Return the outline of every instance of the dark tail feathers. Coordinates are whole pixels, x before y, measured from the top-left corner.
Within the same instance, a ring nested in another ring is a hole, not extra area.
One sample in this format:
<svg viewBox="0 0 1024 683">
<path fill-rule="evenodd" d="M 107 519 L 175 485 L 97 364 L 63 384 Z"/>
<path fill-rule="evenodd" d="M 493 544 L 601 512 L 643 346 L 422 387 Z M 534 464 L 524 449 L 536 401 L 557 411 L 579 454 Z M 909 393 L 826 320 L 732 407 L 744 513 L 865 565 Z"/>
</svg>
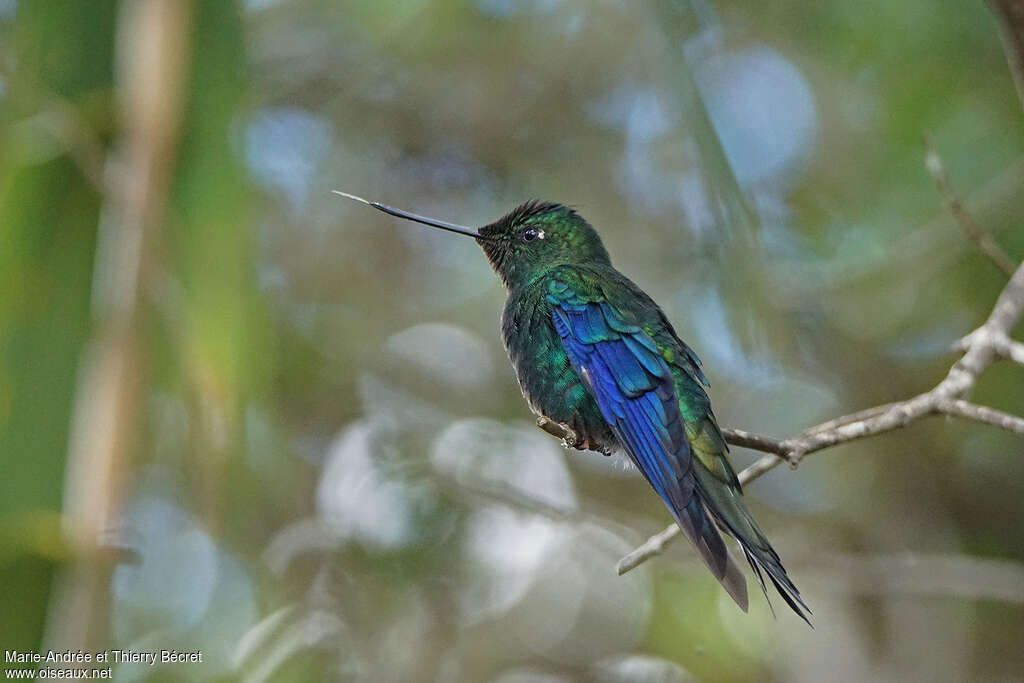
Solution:
<svg viewBox="0 0 1024 683">
<path fill-rule="evenodd" d="M 744 612 L 748 610 L 748 594 L 743 574 L 729 553 L 715 523 L 707 513 L 700 496 L 695 493 L 690 501 L 675 517 L 681 529 L 695 547 L 710 571 Z"/>
<path fill-rule="evenodd" d="M 741 501 L 732 500 L 731 510 L 723 510 L 723 514 L 716 514 L 713 507 L 709 510 L 719 526 L 737 541 L 758 580 L 774 615 L 774 610 L 767 592 L 765 579 L 766 575 L 786 604 L 809 625 L 813 628 L 809 618 L 811 611 L 803 600 L 798 589 L 790 579 L 781 562 L 780 558 Z M 704 499 L 704 493 L 698 484 L 694 498 Z"/>
</svg>

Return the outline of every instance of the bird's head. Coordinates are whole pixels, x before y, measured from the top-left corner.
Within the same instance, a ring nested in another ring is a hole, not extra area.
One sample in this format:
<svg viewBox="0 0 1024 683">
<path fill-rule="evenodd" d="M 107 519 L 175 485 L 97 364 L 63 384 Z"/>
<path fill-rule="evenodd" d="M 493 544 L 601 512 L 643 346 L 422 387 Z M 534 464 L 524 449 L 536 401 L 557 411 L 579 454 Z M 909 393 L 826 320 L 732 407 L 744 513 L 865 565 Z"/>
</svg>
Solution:
<svg viewBox="0 0 1024 683">
<path fill-rule="evenodd" d="M 528 282 L 551 266 L 558 264 L 610 264 L 609 256 L 596 230 L 573 209 L 557 203 L 530 201 L 520 205 L 498 220 L 482 227 L 478 230 L 422 216 L 341 192 L 335 191 L 339 195 L 365 203 L 391 215 L 474 238 L 482 248 L 492 266 L 508 288 L 512 289 Z"/>
<path fill-rule="evenodd" d="M 609 264 L 609 257 L 596 230 L 574 210 L 563 205 L 549 202 L 530 201 L 519 206 L 498 220 L 481 228 L 477 240 L 494 269 L 508 287 L 512 288 L 530 281 L 550 266 L 561 263 L 582 264 L 598 263 Z"/>
</svg>

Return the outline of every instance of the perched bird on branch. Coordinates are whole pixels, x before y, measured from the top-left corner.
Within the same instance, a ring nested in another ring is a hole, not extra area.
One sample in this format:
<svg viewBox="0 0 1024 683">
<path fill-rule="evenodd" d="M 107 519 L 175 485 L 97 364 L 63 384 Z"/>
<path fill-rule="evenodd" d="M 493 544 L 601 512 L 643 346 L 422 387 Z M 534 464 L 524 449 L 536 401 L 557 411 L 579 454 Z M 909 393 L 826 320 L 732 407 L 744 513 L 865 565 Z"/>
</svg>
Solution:
<svg viewBox="0 0 1024 683">
<path fill-rule="evenodd" d="M 745 578 L 726 548 L 720 530 L 735 538 L 767 597 L 765 574 L 789 606 L 808 623 L 809 610 L 775 552 L 743 501 L 741 486 L 727 457 L 728 448 L 711 409 L 706 379 L 696 354 L 680 339 L 660 308 L 645 292 L 614 268 L 597 231 L 574 210 L 556 203 L 530 201 L 478 230 L 421 216 L 339 192 L 389 214 L 474 238 L 509 291 L 501 320 L 504 343 L 524 395 L 542 428 L 555 426 L 570 447 L 610 454 L 620 447 L 643 474 L 718 581 L 745 612 L 748 602 Z"/>
</svg>

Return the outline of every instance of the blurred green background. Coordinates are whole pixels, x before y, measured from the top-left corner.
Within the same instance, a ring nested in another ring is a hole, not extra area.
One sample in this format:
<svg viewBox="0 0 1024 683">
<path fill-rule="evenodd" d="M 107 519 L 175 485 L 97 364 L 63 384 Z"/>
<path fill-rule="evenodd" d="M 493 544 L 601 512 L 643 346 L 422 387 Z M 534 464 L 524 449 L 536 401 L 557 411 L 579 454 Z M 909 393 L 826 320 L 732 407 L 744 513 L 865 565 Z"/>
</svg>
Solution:
<svg viewBox="0 0 1024 683">
<path fill-rule="evenodd" d="M 1005 280 L 950 221 L 922 161 L 929 134 L 972 213 L 1015 259 L 1024 255 L 1024 118 L 990 14 L 982 2 L 737 0 L 633 3 L 573 0 L 353 1 L 301 0 L 0 0 L 0 642 L 5 650 L 201 649 L 203 664 L 115 666 L 115 680 L 622 681 L 1018 680 L 1024 676 L 1024 443 L 997 429 L 939 418 L 809 457 L 796 472 L 780 467 L 748 487 L 747 497 L 815 614 L 813 632 L 782 607 L 776 620 L 759 594 L 744 616 L 682 543 L 620 579 L 615 561 L 669 521 L 656 496 L 619 460 L 565 450 L 533 426 L 497 336 L 503 291 L 473 242 L 395 220 L 329 194 L 335 187 L 446 220 L 481 226 L 532 196 L 572 204 L 600 230 L 616 264 L 658 300 L 706 365 L 720 422 L 782 438 L 818 421 L 930 389 L 955 360 L 949 345 L 983 321 Z M 1024 413 L 1024 367 L 999 363 L 982 376 L 973 398 L 1009 412 Z M 757 456 L 735 448 L 737 467 Z"/>
</svg>

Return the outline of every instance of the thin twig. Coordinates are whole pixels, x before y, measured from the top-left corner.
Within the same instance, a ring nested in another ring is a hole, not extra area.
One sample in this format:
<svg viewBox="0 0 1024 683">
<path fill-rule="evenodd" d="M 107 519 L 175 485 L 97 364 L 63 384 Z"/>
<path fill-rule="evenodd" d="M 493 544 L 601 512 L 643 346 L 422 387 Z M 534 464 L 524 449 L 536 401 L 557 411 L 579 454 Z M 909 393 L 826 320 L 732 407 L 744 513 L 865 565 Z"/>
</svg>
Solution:
<svg viewBox="0 0 1024 683">
<path fill-rule="evenodd" d="M 756 434 L 742 430 L 734 429 L 723 429 L 722 432 L 728 444 L 736 446 L 744 447 L 769 453 L 773 453 L 785 457 L 789 451 L 784 442 L 777 439 Z"/>
<path fill-rule="evenodd" d="M 1015 266 L 1013 262 L 988 233 L 981 228 L 967 210 L 953 187 L 941 158 L 929 137 L 925 136 L 926 151 L 925 166 L 932 176 L 949 212 L 968 237 L 987 258 L 1008 277 L 1012 276 Z"/>
<path fill-rule="evenodd" d="M 805 430 L 805 434 L 811 434 L 829 431 L 848 424 L 864 420 L 882 414 L 897 404 L 895 403 L 889 403 L 870 408 L 832 419 Z"/>
<path fill-rule="evenodd" d="M 785 456 L 782 456 L 769 453 L 742 470 L 737 476 L 742 487 L 761 476 L 785 461 Z"/>
<path fill-rule="evenodd" d="M 1024 419 L 998 410 L 961 400 L 941 399 L 938 405 L 938 411 L 946 415 L 955 416 L 989 424 L 1024 436 Z"/>
<path fill-rule="evenodd" d="M 1016 363 L 1024 365 L 1024 344 L 1015 341 L 1005 335 L 992 334 L 989 342 L 994 349 L 999 359 L 1011 360 Z M 952 350 L 964 352 L 970 346 L 971 340 L 975 333 L 972 333 L 957 341 Z"/>
<path fill-rule="evenodd" d="M 999 339 L 994 342 L 997 347 L 997 351 L 1001 357 L 1012 361 L 1018 364 L 1024 365 L 1024 344 L 1007 338 L 1003 339 Z"/>
</svg>

